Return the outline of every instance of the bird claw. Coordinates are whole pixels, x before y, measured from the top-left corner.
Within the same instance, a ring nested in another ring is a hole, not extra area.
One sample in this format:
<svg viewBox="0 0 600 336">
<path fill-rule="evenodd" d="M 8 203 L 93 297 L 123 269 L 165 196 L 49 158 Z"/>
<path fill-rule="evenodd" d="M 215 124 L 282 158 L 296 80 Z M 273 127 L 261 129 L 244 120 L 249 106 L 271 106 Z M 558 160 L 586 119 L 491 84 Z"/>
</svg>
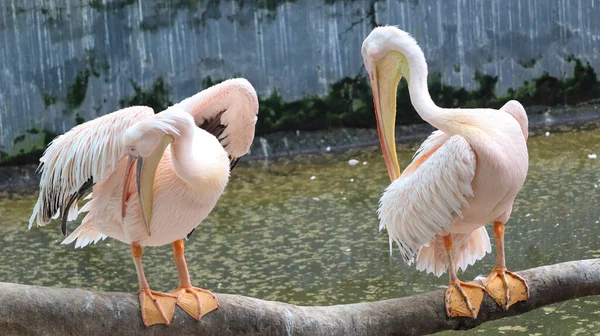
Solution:
<svg viewBox="0 0 600 336">
<path fill-rule="evenodd" d="M 526 301 L 529 297 L 529 288 L 525 279 L 518 275 L 503 268 L 504 269 L 494 269 L 482 282 L 487 293 L 495 300 L 497 304 L 505 310 L 508 310 L 510 306 L 519 301 Z"/>
<path fill-rule="evenodd" d="M 450 282 L 445 294 L 445 300 L 446 312 L 448 317 L 458 317 L 462 316 L 467 317 L 476 318 L 478 314 L 483 298 L 485 291 L 484 287 L 475 282 L 464 282 L 457 280 Z"/>
<path fill-rule="evenodd" d="M 169 325 L 172 318 L 174 317 L 175 305 L 177 301 L 177 296 L 165 293 L 155 291 L 148 289 L 140 289 L 139 296 L 142 318 L 145 326 L 150 326 L 156 324 L 164 324 Z"/>
<path fill-rule="evenodd" d="M 219 303 L 215 295 L 210 291 L 195 287 L 189 286 L 191 287 L 180 287 L 170 293 L 178 297 L 177 304 L 179 306 L 188 314 L 198 321 L 206 314 L 218 308 L 219 308 Z"/>
</svg>

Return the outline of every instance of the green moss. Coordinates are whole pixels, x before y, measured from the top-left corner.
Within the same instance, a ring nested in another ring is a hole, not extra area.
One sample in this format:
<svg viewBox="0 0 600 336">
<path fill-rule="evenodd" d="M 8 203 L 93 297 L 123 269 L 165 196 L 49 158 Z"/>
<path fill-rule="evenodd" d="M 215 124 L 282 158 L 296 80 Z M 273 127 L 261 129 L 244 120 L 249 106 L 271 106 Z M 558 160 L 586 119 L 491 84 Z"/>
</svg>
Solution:
<svg viewBox="0 0 600 336">
<path fill-rule="evenodd" d="M 187 9 L 196 10 L 201 7 L 206 7 L 212 5 L 220 5 L 221 0 L 160 0 L 157 2 L 163 6 L 167 5 L 172 8 L 181 9 Z M 270 11 L 274 11 L 281 5 L 287 3 L 293 3 L 298 0 L 234 0 L 240 8 L 251 6 L 256 9 L 266 9 Z"/>
<path fill-rule="evenodd" d="M 161 25 L 159 21 L 152 18 L 148 19 L 144 18 L 139 24 L 139 26 L 140 30 L 145 31 L 156 31 L 160 29 Z"/>
<path fill-rule="evenodd" d="M 537 105 L 543 105 L 550 106 L 567 104 L 571 105 L 596 98 L 600 96 L 600 84 L 597 79 L 595 71 L 588 61 L 585 66 L 581 60 L 570 58 L 568 62 L 575 62 L 573 76 L 562 79 L 556 78 L 545 72 L 539 77 L 526 82 L 520 87 L 516 89 L 509 89 L 506 95 L 497 100 L 504 101 L 511 99 L 519 100 L 524 106 Z M 500 102 L 496 102 L 495 106 L 498 106 Z"/>
<path fill-rule="evenodd" d="M 174 8 L 192 9 L 192 10 L 196 9 L 200 6 L 206 5 L 211 0 L 159 0 L 156 2 L 160 5 L 164 6 L 168 6 Z"/>
<path fill-rule="evenodd" d="M 58 136 L 58 134 L 48 130 L 44 130 L 42 131 L 43 135 L 43 142 L 44 148 L 53 140 Z"/>
<path fill-rule="evenodd" d="M 256 130 L 257 135 L 280 131 L 313 130 L 341 127 L 371 128 L 376 127 L 371 89 L 368 77 L 362 74 L 355 77 L 346 77 L 331 85 L 326 96 L 310 96 L 286 103 L 277 90 L 273 90 L 267 97 L 259 97 L 260 110 Z M 511 99 L 519 100 L 524 106 L 543 105 L 575 104 L 600 97 L 600 83 L 594 70 L 591 65 L 569 56 L 566 61 L 574 63 L 573 75 L 562 79 L 555 78 L 547 73 L 524 83 L 519 88 L 510 88 L 504 96 L 497 97 L 495 93 L 498 77 L 476 72 L 473 79 L 478 86 L 473 90 L 444 85 L 440 74 L 432 74 L 429 79 L 429 88 L 430 94 L 435 103 L 445 108 L 468 107 L 486 107 L 499 108 Z M 120 101 L 121 107 L 136 105 L 144 105 L 152 107 L 157 113 L 172 105 L 169 86 L 160 76 L 146 89 L 131 81 L 135 94 L 131 97 Z M 411 105 L 406 80 L 399 83 L 397 94 L 397 124 L 411 124 L 423 122 Z M 35 162 L 44 150 L 34 146 L 31 152 L 17 155 L 9 158 L 6 153 L 2 153 L 1 165 Z M 223 80 L 214 80 L 210 77 L 204 77 L 201 82 L 204 88 L 217 84 Z M 44 130 L 43 144 L 49 143 L 55 135 Z M 88 67 L 84 72 L 88 77 L 98 71 L 98 67 Z M 76 123 L 84 122 L 83 118 L 77 113 Z M 28 133 L 36 135 L 39 131 L 32 128 Z M 242 77 L 239 73 L 233 77 Z M 88 84 L 81 83 L 82 88 Z"/>
<path fill-rule="evenodd" d="M 16 144 L 25 140 L 25 135 L 23 134 L 21 135 L 20 135 L 14 138 L 13 143 L 14 144 Z"/>
<path fill-rule="evenodd" d="M 77 108 L 81 105 L 85 98 L 87 90 L 88 82 L 90 74 L 89 69 L 85 69 L 77 74 L 75 78 L 74 82 L 68 89 L 66 99 L 67 104 L 71 108 Z"/>
<path fill-rule="evenodd" d="M 469 100 L 470 94 L 466 89 L 453 87 L 454 86 L 445 85 L 441 79 L 441 74 L 436 73 L 431 75 L 429 82 L 429 88 L 430 94 L 433 100 L 440 106 L 449 107 L 453 107 L 462 106 Z"/>
<path fill-rule="evenodd" d="M 484 107 L 499 108 L 509 100 L 514 99 L 519 101 L 525 106 L 539 105 L 552 106 L 567 104 L 571 105 L 590 100 L 594 98 L 600 97 L 600 83 L 592 66 L 588 62 L 584 65 L 582 61 L 571 57 L 566 60 L 575 63 L 573 75 L 562 79 L 554 77 L 545 72 L 541 76 L 525 82 L 519 88 L 509 88 L 504 96 L 496 97 L 495 90 L 498 78 L 494 76 L 486 75 L 476 72 L 474 80 L 478 83 L 478 87 L 471 92 L 460 88 L 452 88 L 438 91 L 437 95 L 434 94 L 437 85 L 435 77 L 429 84 L 432 97 L 440 106 L 449 107 Z"/>
<path fill-rule="evenodd" d="M 104 5 L 102 1 L 103 0 L 93 0 L 89 2 L 89 6 L 92 8 L 97 10 L 104 9 Z"/>
<path fill-rule="evenodd" d="M 329 94 L 323 97 L 313 96 L 291 102 L 285 102 L 275 89 L 267 98 L 259 97 L 259 104 L 260 108 L 259 117 L 256 127 L 257 134 L 263 134 L 275 131 L 308 130 L 326 129 L 332 127 L 371 127 L 375 126 L 373 114 L 370 85 L 364 76 L 358 76 L 353 78 L 347 77 L 336 83 L 331 85 Z"/>
<path fill-rule="evenodd" d="M 20 149 L 19 154 L 11 156 L 7 153 L 3 151 L 0 151 L 0 166 L 8 166 L 30 164 L 34 164 L 39 162 L 39 158 L 42 156 L 44 151 L 46 147 L 57 135 L 57 134 L 47 130 L 42 130 L 42 146 L 36 146 L 32 147 L 29 151 L 25 151 L 24 149 Z M 28 133 L 37 134 L 40 132 L 36 130 Z"/>
<path fill-rule="evenodd" d="M 71 110 L 79 107 L 83 102 L 85 98 L 87 90 L 89 79 L 90 76 L 99 77 L 101 73 L 108 74 L 110 66 L 105 55 L 102 61 L 98 61 L 94 49 L 85 49 L 85 65 L 84 69 L 77 73 L 73 84 L 70 85 L 67 90 L 66 101 L 67 105 Z"/>
<path fill-rule="evenodd" d="M 492 102 L 495 98 L 495 87 L 498 80 L 498 76 L 492 76 L 483 74 L 476 70 L 474 80 L 478 83 L 477 89 L 473 90 L 470 94 L 469 101 L 465 102 L 466 107 L 488 107 L 488 102 Z"/>
<path fill-rule="evenodd" d="M 77 125 L 79 125 L 85 122 L 85 120 L 78 112 L 75 117 L 75 121 Z"/>
<path fill-rule="evenodd" d="M 50 25 L 54 25 L 57 21 L 54 17 L 50 16 L 49 16 L 47 20 L 47 24 Z"/>
<path fill-rule="evenodd" d="M 23 152 L 13 156 L 9 156 L 6 152 L 0 152 L 0 167 L 5 166 L 16 166 L 28 164 L 33 164 L 38 162 L 40 157 L 43 155 L 44 149 L 34 149 L 29 152 Z"/>
<path fill-rule="evenodd" d="M 88 3 L 91 8 L 100 11 L 113 10 L 117 9 L 121 9 L 133 4 L 137 3 L 137 0 L 128 0 L 114 1 L 110 1 L 105 4 L 104 4 L 102 0 L 92 0 Z"/>
<path fill-rule="evenodd" d="M 96 76 L 94 77 L 99 77 L 102 73 L 106 75 L 108 74 L 110 67 L 106 55 L 101 55 L 101 59 L 98 60 L 96 51 L 93 49 L 85 49 L 85 58 L 86 68 L 90 73 L 90 74 Z"/>
<path fill-rule="evenodd" d="M 295 0 L 250 0 L 252 1 L 246 0 L 237 0 L 238 6 L 243 7 L 249 5 L 253 6 L 255 8 L 266 9 L 270 11 L 276 11 L 277 8 L 281 5 L 288 3 L 294 3 L 297 1 Z"/>
<path fill-rule="evenodd" d="M 331 85 L 328 94 L 323 97 L 313 96 L 290 102 L 284 102 L 277 91 L 273 91 L 268 98 L 259 98 L 260 107 L 259 118 L 256 128 L 257 134 L 263 134 L 276 131 L 327 129 L 333 127 L 345 127 L 372 128 L 376 126 L 371 88 L 369 81 L 366 76 L 359 75 L 353 78 L 347 77 Z M 439 74 L 433 74 L 430 79 L 429 86 L 431 97 L 438 105 L 451 108 L 462 107 L 488 106 L 495 99 L 494 92 L 497 77 L 488 76 L 476 72 L 475 79 L 478 84 L 478 88 L 471 91 L 461 88 L 444 85 Z M 411 124 L 423 122 L 414 109 L 410 101 L 407 84 L 405 80 L 399 83 L 397 94 L 397 124 Z"/>
<path fill-rule="evenodd" d="M 123 0 L 118 2 L 117 1 L 118 8 L 121 9 L 125 7 L 130 5 L 135 4 L 139 1 L 137 0 Z"/>
<path fill-rule="evenodd" d="M 372 99 L 371 87 L 368 78 L 362 74 L 353 78 L 347 77 L 331 85 L 326 96 L 311 96 L 287 103 L 276 89 L 268 96 L 259 98 L 260 110 L 256 130 L 258 135 L 279 131 L 310 130 L 325 129 L 335 127 L 348 127 L 371 128 L 376 127 Z M 443 84 L 440 74 L 432 74 L 428 82 L 430 94 L 435 103 L 446 108 L 471 107 L 482 107 L 499 108 L 511 99 L 519 100 L 524 106 L 572 104 L 600 97 L 600 86 L 593 68 L 588 63 L 584 65 L 580 60 L 570 59 L 575 64 L 573 76 L 562 79 L 555 78 L 546 73 L 525 83 L 521 87 L 509 90 L 505 95 L 497 97 L 495 93 L 498 77 L 483 74 L 477 71 L 473 79 L 478 85 L 472 91 Z M 398 86 L 397 97 L 397 124 L 423 123 L 411 104 L 406 81 L 402 80 Z M 206 76 L 201 82 L 205 88 L 221 82 Z"/>
<path fill-rule="evenodd" d="M 130 82 L 134 90 L 134 94 L 131 98 L 120 100 L 119 103 L 121 107 L 125 107 L 138 105 L 142 105 L 152 107 L 156 113 L 164 110 L 173 104 L 170 97 L 170 86 L 163 81 L 162 77 L 158 77 L 152 85 L 148 89 L 144 89 L 139 85 L 132 81 Z"/>
<path fill-rule="evenodd" d="M 177 21 L 176 17 L 179 11 L 183 11 L 187 13 L 189 22 L 191 22 L 201 26 L 205 25 L 207 21 L 220 19 L 223 15 L 220 10 L 220 4 L 225 1 L 220 0 L 156 0 L 154 3 L 154 16 L 140 22 L 140 29 L 152 31 L 168 27 Z M 239 9 L 249 8 L 251 11 L 260 10 L 267 10 L 266 18 L 270 20 L 275 19 L 277 8 L 282 5 L 288 3 L 294 3 L 298 0 L 234 0 Z M 228 19 L 234 21 L 236 15 L 230 15 Z M 258 20 L 263 20 L 261 15 Z M 225 3 L 229 4 L 230 0 Z"/>
<path fill-rule="evenodd" d="M 44 105 L 46 109 L 50 106 L 56 103 L 56 97 L 45 91 L 41 94 L 43 95 Z"/>
<path fill-rule="evenodd" d="M 220 83 L 221 82 L 225 80 L 223 79 L 213 80 L 211 76 L 205 76 L 201 81 L 202 88 L 205 89 Z M 237 76 L 233 76 L 231 77 L 235 77 Z"/>
<path fill-rule="evenodd" d="M 325 0 L 324 3 L 329 5 L 333 5 L 333 4 L 342 2 L 343 3 L 350 3 L 355 2 L 362 1 L 364 0 Z M 378 2 L 382 2 L 384 0 L 371 0 L 372 3 Z M 404 2 L 407 0 L 401 0 L 398 2 Z"/>
<path fill-rule="evenodd" d="M 543 57 L 540 55 L 537 56 L 537 57 L 529 59 L 530 60 L 521 60 L 517 61 L 518 64 L 524 68 L 534 68 L 538 60 L 539 60 Z"/>
</svg>

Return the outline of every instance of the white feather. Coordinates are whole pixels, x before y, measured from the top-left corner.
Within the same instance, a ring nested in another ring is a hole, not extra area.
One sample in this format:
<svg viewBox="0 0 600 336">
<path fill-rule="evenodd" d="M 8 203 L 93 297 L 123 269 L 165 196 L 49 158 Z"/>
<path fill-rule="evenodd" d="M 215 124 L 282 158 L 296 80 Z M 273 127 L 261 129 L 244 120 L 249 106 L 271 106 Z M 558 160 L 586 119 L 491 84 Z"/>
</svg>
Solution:
<svg viewBox="0 0 600 336">
<path fill-rule="evenodd" d="M 184 100 L 176 105 L 182 108 L 193 116 L 197 124 L 201 125 L 204 121 L 212 119 L 222 112 L 224 112 L 221 117 L 220 124 L 226 127 L 218 140 L 227 140 L 220 143 L 232 157 L 239 157 L 247 153 L 254 137 L 255 127 L 258 111 L 258 100 L 256 92 L 250 82 L 242 78 L 236 78 L 222 82 L 204 90 L 195 95 Z"/>
<path fill-rule="evenodd" d="M 434 132 L 430 138 L 425 142 L 416 156 L 414 162 L 431 150 L 439 146 L 431 156 L 413 171 L 403 175 L 389 186 L 381 197 L 378 212 L 380 220 L 380 228 L 386 228 L 391 239 L 397 243 L 406 263 L 411 264 L 417 251 L 423 246 L 433 240 L 436 235 L 451 225 L 454 215 L 462 216 L 461 208 L 469 206 L 466 197 L 474 195 L 470 184 L 474 177 L 476 164 L 475 155 L 467 141 L 459 135 L 451 136 Z"/>
<path fill-rule="evenodd" d="M 453 248 L 452 255 L 455 261 L 456 268 L 464 271 L 469 265 L 473 265 L 477 260 L 481 260 L 487 253 L 491 252 L 491 246 L 489 237 L 484 225 L 469 234 L 451 234 L 451 238 L 453 242 Z M 425 271 L 433 274 L 439 277 L 448 269 L 448 262 L 447 252 L 443 245 L 443 240 L 437 239 L 431 242 L 422 246 L 419 250 L 416 259 L 416 270 Z"/>
<path fill-rule="evenodd" d="M 92 222 L 89 213 L 84 220 L 84 223 L 81 225 L 66 238 L 60 244 L 66 245 L 71 243 L 75 241 L 75 248 L 82 248 L 90 244 L 95 243 L 106 238 L 107 236 L 97 231 L 93 227 Z"/>
<path fill-rule="evenodd" d="M 114 170 L 116 165 L 126 154 L 126 150 L 121 143 L 121 137 L 126 129 L 137 122 L 153 115 L 152 108 L 138 106 L 120 110 L 77 126 L 53 140 L 40 160 L 40 168 L 42 172 L 39 197 L 29 221 L 29 230 L 37 219 L 38 226 L 45 225 L 56 215 L 59 208 L 91 177 L 96 183 L 104 180 Z"/>
</svg>

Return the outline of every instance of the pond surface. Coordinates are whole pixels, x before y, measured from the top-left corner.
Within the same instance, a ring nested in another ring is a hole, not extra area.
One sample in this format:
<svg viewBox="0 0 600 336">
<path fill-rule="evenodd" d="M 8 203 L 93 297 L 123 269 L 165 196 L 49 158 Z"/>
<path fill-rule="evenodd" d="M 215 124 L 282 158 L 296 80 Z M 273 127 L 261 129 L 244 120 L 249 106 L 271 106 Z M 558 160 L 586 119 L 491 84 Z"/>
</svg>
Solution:
<svg viewBox="0 0 600 336">
<path fill-rule="evenodd" d="M 234 171 L 230 185 L 213 212 L 198 228 L 185 247 L 193 284 L 218 292 L 238 294 L 305 305 L 326 305 L 396 298 L 446 287 L 447 275 L 437 278 L 404 265 L 399 254 L 389 255 L 386 232 L 379 233 L 376 212 L 379 196 L 389 182 L 379 147 L 373 147 L 332 154 L 312 155 L 274 161 L 257 161 L 242 163 Z M 600 257 L 600 130 L 594 129 L 544 134 L 529 139 L 530 169 L 524 188 L 518 196 L 506 233 L 507 264 L 510 270 L 518 270 L 570 260 Z M 62 239 L 58 220 L 48 226 L 27 231 L 27 224 L 36 196 L 33 192 L 27 195 L 16 195 L 0 200 L 0 281 L 59 287 L 71 287 L 107 291 L 137 291 L 136 275 L 127 245 L 108 238 L 97 245 L 76 250 L 59 244 Z M 491 322 L 472 330 L 466 334 L 493 333 L 541 335 L 554 334 L 592 334 L 600 332 L 600 297 L 589 297 L 542 308 L 528 314 Z M 156 290 L 169 291 L 178 285 L 170 246 L 144 249 L 144 265 L 151 287 Z M 463 280 L 469 280 L 480 274 L 487 275 L 492 268 L 496 257 L 492 253 L 460 275 Z M 408 164 L 418 144 L 399 145 L 399 159 L 403 168 Z M 348 164 L 350 158 L 360 162 L 353 166 Z"/>
</svg>

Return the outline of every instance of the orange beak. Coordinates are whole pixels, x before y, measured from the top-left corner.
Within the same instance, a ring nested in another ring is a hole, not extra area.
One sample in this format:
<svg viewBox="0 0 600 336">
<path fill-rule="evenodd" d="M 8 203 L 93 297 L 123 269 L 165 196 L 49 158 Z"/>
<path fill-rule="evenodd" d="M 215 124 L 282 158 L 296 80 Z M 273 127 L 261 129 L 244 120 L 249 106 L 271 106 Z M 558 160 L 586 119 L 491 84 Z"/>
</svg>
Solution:
<svg viewBox="0 0 600 336">
<path fill-rule="evenodd" d="M 380 142 L 389 177 L 393 181 L 400 177 L 401 173 L 397 157 L 395 141 L 395 128 L 397 87 L 402 76 L 400 69 L 400 64 L 404 57 L 399 53 L 392 51 L 387 53 L 384 57 L 378 60 L 365 59 L 365 63 L 370 62 L 368 67 L 373 96 L 376 117 Z"/>
<path fill-rule="evenodd" d="M 151 236 L 151 229 L 152 209 L 154 189 L 154 179 L 157 168 L 168 145 L 174 141 L 172 135 L 166 135 L 161 138 L 158 145 L 151 154 L 145 157 L 130 155 L 127 169 L 127 173 L 124 185 L 122 207 L 122 216 L 125 217 L 126 213 L 126 208 L 125 208 L 129 185 L 133 175 L 133 166 L 135 165 L 137 192 L 142 215 L 142 219 L 148 236 Z"/>
</svg>

